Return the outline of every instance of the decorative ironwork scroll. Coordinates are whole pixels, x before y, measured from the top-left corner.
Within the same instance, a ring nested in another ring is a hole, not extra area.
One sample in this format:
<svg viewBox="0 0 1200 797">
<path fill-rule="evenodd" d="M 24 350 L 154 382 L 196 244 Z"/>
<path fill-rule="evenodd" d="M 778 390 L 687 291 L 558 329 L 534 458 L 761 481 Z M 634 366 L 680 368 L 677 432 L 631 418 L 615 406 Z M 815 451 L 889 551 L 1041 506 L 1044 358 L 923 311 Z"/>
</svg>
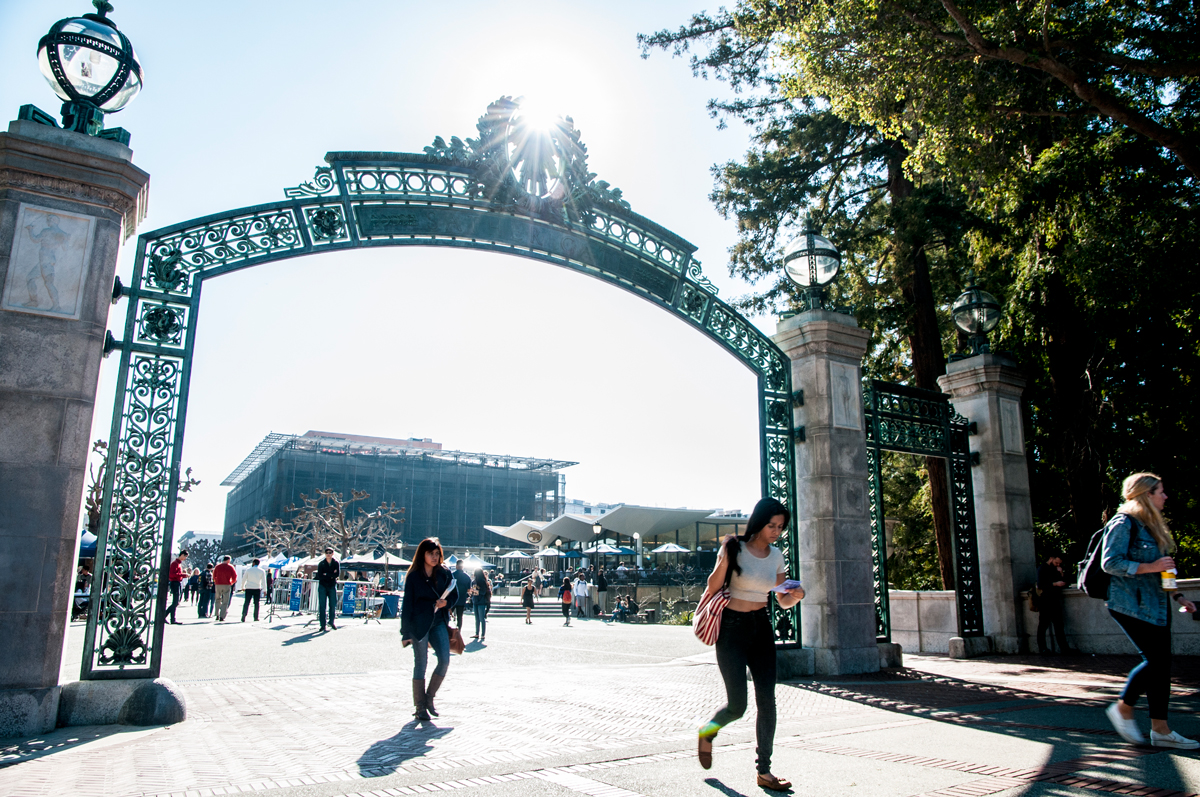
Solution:
<svg viewBox="0 0 1200 797">
<path fill-rule="evenodd" d="M 956 413 L 946 394 L 873 380 L 864 389 L 868 468 L 868 482 L 873 550 L 873 565 L 877 634 L 880 641 L 890 641 L 891 634 L 887 587 L 886 548 L 882 483 L 882 451 L 894 451 L 916 455 L 945 458 L 949 462 L 956 586 L 956 600 L 959 635 L 965 637 L 984 635 L 977 538 L 975 522 L 968 420 Z"/>
<path fill-rule="evenodd" d="M 309 182 L 286 190 L 282 201 L 228 211 L 141 235 L 131 285 L 122 292 L 130 301 L 123 340 L 112 344 L 121 351 L 121 372 L 111 435 L 95 584 L 82 678 L 157 677 L 166 598 L 159 586 L 167 572 L 200 288 L 205 280 L 243 268 L 313 253 L 379 246 L 447 246 L 508 253 L 573 269 L 639 295 L 708 335 L 756 374 L 759 387 L 762 493 L 795 506 L 790 373 L 786 356 L 769 338 L 719 299 L 694 258 L 694 245 L 633 212 L 620 192 L 587 171 L 586 150 L 570 120 L 559 120 L 540 145 L 522 125 L 519 104 L 502 97 L 480 120 L 478 139 L 438 139 L 422 153 L 334 152 Z M 799 611 L 774 609 L 776 635 L 782 644 L 799 644 Z M 779 542 L 793 572 L 799 571 L 796 523 Z"/>
</svg>

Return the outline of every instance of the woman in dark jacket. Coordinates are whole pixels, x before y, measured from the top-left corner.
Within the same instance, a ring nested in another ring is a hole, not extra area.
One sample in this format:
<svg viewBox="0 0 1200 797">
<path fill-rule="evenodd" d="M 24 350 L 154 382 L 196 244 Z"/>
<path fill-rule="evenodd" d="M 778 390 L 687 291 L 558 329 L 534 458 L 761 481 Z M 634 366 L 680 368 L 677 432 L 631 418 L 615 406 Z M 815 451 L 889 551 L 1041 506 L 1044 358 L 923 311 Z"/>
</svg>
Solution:
<svg viewBox="0 0 1200 797">
<path fill-rule="evenodd" d="M 1170 730 L 1166 719 L 1170 689 L 1172 599 L 1180 605 L 1180 611 L 1195 612 L 1196 606 L 1176 591 L 1163 590 L 1161 573 L 1176 568 L 1171 554 L 1176 550 L 1173 537 L 1161 513 L 1167 498 L 1161 478 L 1151 473 L 1136 473 L 1126 478 L 1122 486 L 1123 503 L 1107 526 L 1103 539 L 1102 568 L 1111 575 L 1107 604 L 1109 612 L 1142 656 L 1143 662 L 1131 671 L 1119 700 L 1107 708 L 1106 713 L 1119 735 L 1130 744 L 1142 744 L 1146 742 L 1134 718 L 1134 706 L 1143 693 L 1147 696 L 1151 725 L 1150 744 L 1156 747 L 1183 749 L 1200 749 L 1200 743 Z"/>
<path fill-rule="evenodd" d="M 456 602 L 454 578 L 450 570 L 443 564 L 444 555 L 438 538 L 425 538 L 419 545 L 405 579 L 401 612 L 401 637 L 403 646 L 414 645 L 413 698 L 415 707 L 414 716 L 421 722 L 439 715 L 434 704 L 434 698 L 443 681 L 449 665 L 449 607 Z M 437 664 L 426 688 L 425 678 L 430 645 L 434 648 Z"/>
<path fill-rule="evenodd" d="M 475 571 L 471 592 L 475 617 L 475 634 L 473 638 L 485 642 L 487 613 L 490 607 L 492 588 L 482 567 Z"/>
</svg>

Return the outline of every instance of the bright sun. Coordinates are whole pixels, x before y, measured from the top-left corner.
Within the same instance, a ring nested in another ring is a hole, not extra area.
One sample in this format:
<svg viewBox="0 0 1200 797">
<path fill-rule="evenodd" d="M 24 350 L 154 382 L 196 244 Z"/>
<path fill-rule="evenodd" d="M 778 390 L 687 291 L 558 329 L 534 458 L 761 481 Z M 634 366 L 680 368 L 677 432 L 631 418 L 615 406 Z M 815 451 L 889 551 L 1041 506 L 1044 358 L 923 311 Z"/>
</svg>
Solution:
<svg viewBox="0 0 1200 797">
<path fill-rule="evenodd" d="M 536 98 L 522 97 L 518 99 L 520 124 L 534 130 L 548 131 L 558 123 L 562 116 L 557 113 L 547 104 Z"/>
</svg>

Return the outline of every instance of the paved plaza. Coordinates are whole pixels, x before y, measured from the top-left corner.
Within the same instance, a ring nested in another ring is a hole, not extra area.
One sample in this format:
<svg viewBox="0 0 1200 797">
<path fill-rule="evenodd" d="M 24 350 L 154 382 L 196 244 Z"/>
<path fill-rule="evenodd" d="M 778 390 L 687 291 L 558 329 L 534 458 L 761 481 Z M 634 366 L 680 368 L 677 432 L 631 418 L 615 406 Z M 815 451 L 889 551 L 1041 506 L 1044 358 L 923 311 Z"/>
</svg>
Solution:
<svg viewBox="0 0 1200 797">
<path fill-rule="evenodd" d="M 400 648 L 395 620 L 368 624 L 347 619 L 337 631 L 319 635 L 303 616 L 254 623 L 197 621 L 189 608 L 184 626 L 167 628 L 163 673 L 187 690 L 189 720 L 163 728 L 103 727 L 69 728 L 0 748 L 0 795 L 11 797 L 114 795 L 206 795 L 251 793 L 323 796 L 416 794 L 455 791 L 467 797 L 761 795 L 754 781 L 753 711 L 718 736 L 712 769 L 704 772 L 694 760 L 695 730 L 723 700 L 713 654 L 682 627 L 574 621 L 569 629 L 553 618 L 490 620 L 486 644 L 472 643 L 454 662 L 438 702 L 442 717 L 418 726 L 410 714 L 411 653 Z M 939 656 L 907 656 L 903 672 L 781 683 L 774 772 L 794 780 L 796 794 L 968 797 L 979 795 L 1155 794 L 1200 792 L 1200 755 L 1130 748 L 1119 741 L 1101 713 L 1133 659 L 1125 657 L 1003 657 L 959 663 Z M 1200 661 L 1181 659 L 1173 722 L 1183 734 L 1200 734 Z M 64 678 L 76 677 L 84 627 L 71 625 Z"/>
</svg>

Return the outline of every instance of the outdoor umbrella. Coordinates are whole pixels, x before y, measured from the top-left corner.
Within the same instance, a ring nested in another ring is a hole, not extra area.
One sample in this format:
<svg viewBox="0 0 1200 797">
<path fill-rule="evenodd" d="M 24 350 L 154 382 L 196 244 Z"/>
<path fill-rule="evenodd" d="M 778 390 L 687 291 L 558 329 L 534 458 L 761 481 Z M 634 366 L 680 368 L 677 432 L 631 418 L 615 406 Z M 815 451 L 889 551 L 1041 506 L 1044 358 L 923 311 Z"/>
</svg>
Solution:
<svg viewBox="0 0 1200 797">
<path fill-rule="evenodd" d="M 650 553 L 654 554 L 665 553 L 681 553 L 690 551 L 688 549 L 675 543 L 666 543 L 655 548 Z"/>
<path fill-rule="evenodd" d="M 585 550 L 587 553 L 610 554 L 616 554 L 621 553 L 621 549 L 606 543 L 601 543 Z"/>
<path fill-rule="evenodd" d="M 546 548 L 539 551 L 535 556 L 542 557 L 556 557 L 562 555 L 556 548 Z"/>
<path fill-rule="evenodd" d="M 85 530 L 81 536 L 79 554 L 79 558 L 95 558 L 97 549 L 97 536 Z"/>
<path fill-rule="evenodd" d="M 528 559 L 532 557 L 520 551 L 513 551 L 504 555 L 499 558 L 506 559 Z"/>
</svg>

